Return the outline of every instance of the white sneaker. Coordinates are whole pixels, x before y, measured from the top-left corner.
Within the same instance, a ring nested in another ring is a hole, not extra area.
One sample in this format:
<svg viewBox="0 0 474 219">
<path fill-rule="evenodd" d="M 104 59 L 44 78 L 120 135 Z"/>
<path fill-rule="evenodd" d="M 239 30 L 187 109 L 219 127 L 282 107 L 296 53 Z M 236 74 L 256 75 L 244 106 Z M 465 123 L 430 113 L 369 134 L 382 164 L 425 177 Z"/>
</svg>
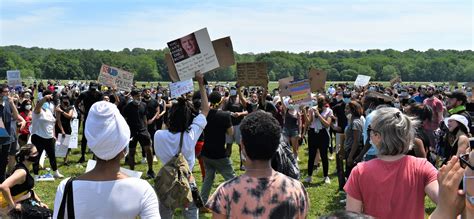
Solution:
<svg viewBox="0 0 474 219">
<path fill-rule="evenodd" d="M 331 182 L 329 177 L 325 177 L 324 180 L 324 181 L 326 184 L 330 184 Z"/>
<path fill-rule="evenodd" d="M 146 158 L 142 158 L 141 163 L 142 164 L 146 164 L 147 162 Z"/>
<path fill-rule="evenodd" d="M 311 183 L 312 182 L 312 178 L 313 177 L 309 176 L 303 180 L 305 181 L 303 182 L 307 183 Z"/>
<path fill-rule="evenodd" d="M 64 178 L 64 176 L 58 172 L 60 171 L 58 170 L 56 170 L 53 175 L 54 178 Z"/>
<path fill-rule="evenodd" d="M 158 162 L 157 157 L 155 156 L 153 156 L 153 162 Z"/>
</svg>

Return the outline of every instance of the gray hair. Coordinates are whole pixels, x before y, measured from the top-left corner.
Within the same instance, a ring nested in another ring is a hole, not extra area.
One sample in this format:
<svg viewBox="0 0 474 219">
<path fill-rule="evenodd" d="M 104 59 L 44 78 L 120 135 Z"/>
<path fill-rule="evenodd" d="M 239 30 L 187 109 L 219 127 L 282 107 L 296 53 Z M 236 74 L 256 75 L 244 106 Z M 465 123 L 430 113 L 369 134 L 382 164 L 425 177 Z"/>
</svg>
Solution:
<svg viewBox="0 0 474 219">
<path fill-rule="evenodd" d="M 385 107 L 374 111 L 373 119 L 370 125 L 372 129 L 380 134 L 382 139 L 379 150 L 379 155 L 390 155 L 392 156 L 402 154 L 406 154 L 413 143 L 415 136 L 416 127 L 421 123 L 413 117 L 410 117 L 404 114 L 399 110 L 395 108 L 391 107 Z"/>
</svg>

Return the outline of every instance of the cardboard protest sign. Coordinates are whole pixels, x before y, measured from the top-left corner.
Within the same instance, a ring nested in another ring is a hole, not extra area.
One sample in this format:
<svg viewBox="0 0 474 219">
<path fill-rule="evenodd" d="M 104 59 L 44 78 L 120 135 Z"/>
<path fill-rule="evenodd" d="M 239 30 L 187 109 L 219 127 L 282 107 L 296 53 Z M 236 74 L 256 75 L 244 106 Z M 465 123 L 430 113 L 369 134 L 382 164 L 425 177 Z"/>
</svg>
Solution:
<svg viewBox="0 0 474 219">
<path fill-rule="evenodd" d="M 290 91 L 288 90 L 288 86 L 294 79 L 294 77 L 292 76 L 289 77 L 281 79 L 278 81 L 279 85 L 279 88 L 281 96 L 290 96 Z"/>
<path fill-rule="evenodd" d="M 311 69 L 308 76 L 311 88 L 311 92 L 324 92 L 325 88 L 325 84 L 327 79 L 327 74 L 325 71 L 318 69 Z"/>
<path fill-rule="evenodd" d="M 268 78 L 267 69 L 267 63 L 263 62 L 252 62 L 248 63 L 237 63 L 237 83 L 241 86 L 261 86 L 265 88 L 267 88 L 269 80 Z"/>
<path fill-rule="evenodd" d="M 400 76 L 396 76 L 396 77 L 390 80 L 390 84 L 393 85 L 398 84 L 396 83 L 401 83 L 402 81 Z"/>
<path fill-rule="evenodd" d="M 226 37 L 216 40 L 212 41 L 213 47 L 218 60 L 219 66 L 219 68 L 222 68 L 234 65 L 235 64 L 235 60 L 233 48 L 232 43 L 230 37 Z"/>
<path fill-rule="evenodd" d="M 362 75 L 358 75 L 354 84 L 355 86 L 359 87 L 363 87 L 369 84 L 370 78 L 371 78 L 370 76 Z"/>
<path fill-rule="evenodd" d="M 56 157 L 64 158 L 67 154 L 69 146 L 70 137 L 72 136 L 68 135 L 59 134 L 56 142 L 55 149 L 55 153 Z"/>
<path fill-rule="evenodd" d="M 70 138 L 68 147 L 74 149 L 78 147 L 78 137 L 79 125 L 79 121 L 76 117 L 76 119 L 73 119 L 71 123 L 71 130 L 72 130 Z"/>
<path fill-rule="evenodd" d="M 187 79 L 189 80 L 174 82 L 176 83 L 171 83 L 169 84 L 169 88 L 171 93 L 171 97 L 172 99 L 177 98 L 184 94 L 195 91 L 194 90 L 194 85 L 192 79 Z"/>
<path fill-rule="evenodd" d="M 133 77 L 134 77 L 133 73 L 117 68 L 113 67 L 103 64 L 101 68 L 99 73 L 98 82 L 106 86 L 107 86 L 111 87 L 116 86 L 118 90 L 123 91 L 130 91 L 133 86 Z"/>
<path fill-rule="evenodd" d="M 219 67 L 219 64 L 206 27 L 175 40 L 168 42 L 167 44 L 170 50 L 172 59 L 178 73 L 180 81 L 191 79 L 194 77 L 196 72 L 199 71 L 204 74 Z"/>
<path fill-rule="evenodd" d="M 293 82 L 288 85 L 288 89 L 290 92 L 291 99 L 292 99 L 294 104 L 301 105 L 307 105 L 311 104 L 312 100 L 311 99 L 311 90 L 309 80 L 301 80 L 303 81 L 299 81 Z"/>
<path fill-rule="evenodd" d="M 7 72 L 7 77 L 8 85 L 12 87 L 22 86 L 21 79 L 21 75 L 19 70 L 10 70 L 8 71 Z"/>
<path fill-rule="evenodd" d="M 212 70 L 215 70 L 219 68 L 223 68 L 231 66 L 235 64 L 235 60 L 233 48 L 232 43 L 230 37 L 226 37 L 216 40 L 212 41 L 212 44 L 219 63 L 219 67 Z M 170 78 L 173 82 L 176 82 L 180 80 L 180 79 L 177 72 L 170 53 L 166 53 L 165 56 L 165 60 Z"/>
<path fill-rule="evenodd" d="M 143 172 L 135 171 L 128 169 L 120 167 L 120 172 L 121 172 L 130 177 L 135 178 L 141 178 Z M 87 172 L 86 173 L 90 171 L 95 167 L 97 162 L 94 160 L 88 160 L 85 172 Z"/>
</svg>

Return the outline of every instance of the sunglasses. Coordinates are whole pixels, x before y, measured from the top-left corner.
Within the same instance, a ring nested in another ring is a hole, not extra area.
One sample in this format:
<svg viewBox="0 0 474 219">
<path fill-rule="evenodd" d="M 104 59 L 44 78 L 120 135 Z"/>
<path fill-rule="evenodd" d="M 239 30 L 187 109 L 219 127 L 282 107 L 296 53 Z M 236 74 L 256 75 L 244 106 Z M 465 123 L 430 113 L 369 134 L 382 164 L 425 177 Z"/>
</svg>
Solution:
<svg viewBox="0 0 474 219">
<path fill-rule="evenodd" d="M 460 155 L 459 158 L 460 163 L 461 167 L 465 169 L 467 167 L 468 167 L 472 170 L 474 170 L 474 166 L 469 163 L 469 154 L 462 154 L 464 155 Z"/>
</svg>

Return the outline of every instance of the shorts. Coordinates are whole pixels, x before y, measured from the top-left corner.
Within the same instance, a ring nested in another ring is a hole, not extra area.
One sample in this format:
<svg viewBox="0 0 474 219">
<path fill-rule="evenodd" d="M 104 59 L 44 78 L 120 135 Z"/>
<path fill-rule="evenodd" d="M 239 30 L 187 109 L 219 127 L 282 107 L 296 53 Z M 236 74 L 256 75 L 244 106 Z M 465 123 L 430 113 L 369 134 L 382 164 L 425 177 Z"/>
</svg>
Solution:
<svg viewBox="0 0 474 219">
<path fill-rule="evenodd" d="M 130 141 L 129 148 L 134 149 L 137 147 L 137 142 L 139 142 L 143 149 L 143 146 L 151 146 L 151 138 L 149 133 L 148 130 L 144 130 L 146 131 L 142 131 L 133 136 L 132 135 L 132 140 Z"/>
<path fill-rule="evenodd" d="M 290 129 L 284 128 L 284 132 L 283 130 L 285 136 L 287 136 L 289 138 L 297 137 L 299 134 L 299 133 L 298 129 Z"/>
<path fill-rule="evenodd" d="M 226 135 L 226 144 L 233 144 L 235 141 L 235 143 L 240 145 L 241 138 L 240 125 L 241 124 L 233 126 L 233 135 L 231 136 L 227 134 Z"/>
</svg>

